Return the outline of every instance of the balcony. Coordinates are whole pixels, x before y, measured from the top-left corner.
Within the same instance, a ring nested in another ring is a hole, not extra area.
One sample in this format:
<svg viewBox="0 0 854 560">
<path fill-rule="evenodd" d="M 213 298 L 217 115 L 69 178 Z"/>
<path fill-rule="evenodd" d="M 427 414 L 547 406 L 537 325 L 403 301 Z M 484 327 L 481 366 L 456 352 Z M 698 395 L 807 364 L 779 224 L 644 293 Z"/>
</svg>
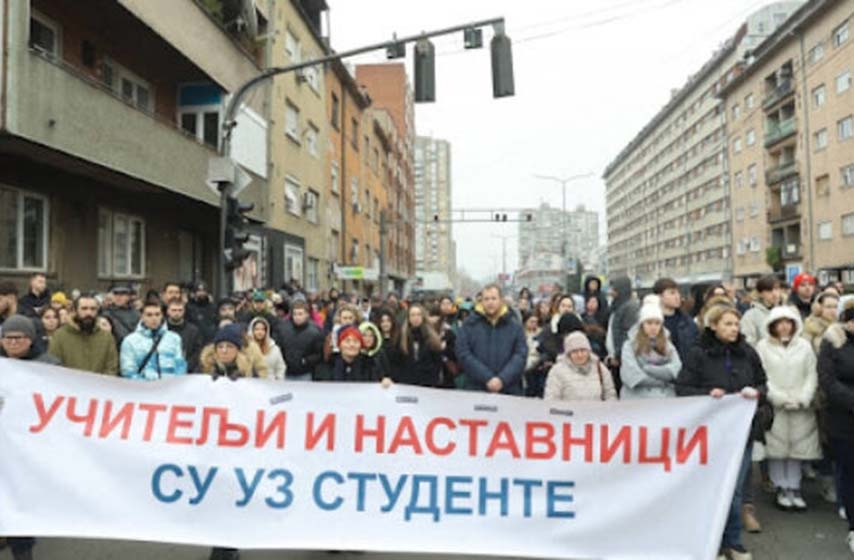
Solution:
<svg viewBox="0 0 854 560">
<path fill-rule="evenodd" d="M 783 81 L 767 94 L 762 104 L 763 110 L 768 111 L 781 102 L 794 94 L 793 81 L 790 77 Z"/>
<path fill-rule="evenodd" d="M 800 204 L 789 204 L 782 206 L 774 207 L 767 212 L 767 220 L 769 224 L 786 221 L 800 217 Z"/>
<path fill-rule="evenodd" d="M 766 149 L 795 134 L 797 130 L 797 123 L 795 117 L 793 116 L 781 121 L 767 121 L 766 125 L 764 145 Z"/>
<path fill-rule="evenodd" d="M 768 170 L 765 175 L 766 185 L 771 186 L 781 182 L 788 178 L 799 175 L 796 161 L 792 160 L 793 161 L 786 162 Z"/>
</svg>

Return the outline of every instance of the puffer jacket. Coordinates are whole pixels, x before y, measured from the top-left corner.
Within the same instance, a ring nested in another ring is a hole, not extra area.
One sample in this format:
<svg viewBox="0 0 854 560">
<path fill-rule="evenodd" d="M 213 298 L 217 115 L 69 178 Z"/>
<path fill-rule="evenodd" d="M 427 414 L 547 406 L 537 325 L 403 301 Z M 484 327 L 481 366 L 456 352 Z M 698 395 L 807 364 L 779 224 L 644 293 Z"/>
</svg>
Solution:
<svg viewBox="0 0 854 560">
<path fill-rule="evenodd" d="M 490 319 L 486 317 L 483 307 L 479 304 L 473 313 L 466 320 L 457 335 L 456 348 L 457 359 L 465 376 L 465 390 L 486 391 L 486 384 L 494 377 L 500 378 L 503 383 L 502 394 L 522 395 L 522 377 L 524 372 L 528 350 L 523 328 L 504 305 L 496 318 Z"/>
<path fill-rule="evenodd" d="M 818 360 L 818 369 L 820 385 L 827 399 L 826 410 L 828 421 L 828 427 L 831 437 L 850 441 L 854 444 L 854 334 L 846 330 L 842 324 L 835 323 L 827 329 L 821 344 Z"/>
<path fill-rule="evenodd" d="M 767 307 L 760 301 L 754 301 L 750 309 L 745 313 L 740 323 L 740 327 L 746 341 L 755 348 L 758 342 L 767 336 L 766 323 L 772 309 Z"/>
<path fill-rule="evenodd" d="M 607 341 L 609 354 L 620 360 L 623 346 L 630 330 L 638 322 L 639 304 L 632 294 L 631 280 L 626 276 L 621 276 L 611 281 L 611 286 L 617 294 L 611 307 L 611 312 L 607 332 Z"/>
<path fill-rule="evenodd" d="M 544 400 L 573 401 L 604 401 L 617 400 L 617 394 L 611 373 L 592 352 L 587 365 L 582 367 L 574 365 L 566 355 L 561 355 L 548 373 L 545 385 Z"/>
<path fill-rule="evenodd" d="M 182 375 L 187 373 L 187 364 L 183 354 L 181 339 L 179 335 L 168 330 L 166 324 L 162 323 L 158 329 L 154 330 L 145 327 L 141 321 L 134 332 L 125 337 L 121 344 L 120 361 L 121 376 L 133 379 L 156 380 L 166 376 Z M 139 371 L 143 361 L 152 348 L 156 337 L 161 338 L 156 350 L 150 357 L 143 370 Z"/>
<path fill-rule="evenodd" d="M 793 307 L 781 306 L 773 309 L 767 319 L 765 329 L 767 334 L 758 344 L 756 348 L 767 376 L 768 399 L 774 408 L 774 419 L 771 430 L 766 433 L 766 453 L 768 458 L 783 459 L 813 460 L 821 458 L 821 452 L 816 413 L 813 403 L 818 384 L 815 355 L 809 342 L 802 337 L 802 322 L 799 314 Z M 770 334 L 770 328 L 777 320 L 788 319 L 794 322 L 796 329 L 792 339 L 786 345 Z"/>
<path fill-rule="evenodd" d="M 668 398 L 676 396 L 675 383 L 682 368 L 682 364 L 678 352 L 669 339 L 667 343 L 667 355 L 663 356 L 653 350 L 647 355 L 637 355 L 635 348 L 635 341 L 641 325 L 636 325 L 629 333 L 629 338 L 624 344 L 622 352 L 622 362 L 620 370 L 621 379 L 623 384 L 619 395 L 623 400 L 647 398 Z"/>
</svg>

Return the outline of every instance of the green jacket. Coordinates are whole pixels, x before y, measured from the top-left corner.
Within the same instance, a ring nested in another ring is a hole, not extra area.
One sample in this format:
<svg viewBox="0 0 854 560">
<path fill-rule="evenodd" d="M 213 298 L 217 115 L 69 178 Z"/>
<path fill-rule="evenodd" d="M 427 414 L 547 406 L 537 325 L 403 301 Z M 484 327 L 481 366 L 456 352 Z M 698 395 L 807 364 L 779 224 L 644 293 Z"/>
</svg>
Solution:
<svg viewBox="0 0 854 560">
<path fill-rule="evenodd" d="M 109 333 L 96 328 L 92 334 L 83 334 L 76 325 L 69 324 L 60 328 L 51 338 L 48 352 L 59 360 L 64 367 L 102 374 L 117 375 L 119 371 L 119 361 L 117 348 L 113 336 Z"/>
</svg>

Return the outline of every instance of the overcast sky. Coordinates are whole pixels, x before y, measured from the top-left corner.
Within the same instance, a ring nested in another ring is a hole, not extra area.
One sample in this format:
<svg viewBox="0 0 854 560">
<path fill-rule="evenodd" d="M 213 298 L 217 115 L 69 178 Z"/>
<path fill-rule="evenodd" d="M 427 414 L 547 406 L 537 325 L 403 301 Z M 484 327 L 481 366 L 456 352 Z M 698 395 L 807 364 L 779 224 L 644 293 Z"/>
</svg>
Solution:
<svg viewBox="0 0 854 560">
<path fill-rule="evenodd" d="M 583 204 L 600 212 L 600 232 L 604 243 L 604 184 L 601 178 L 604 168 L 667 101 L 672 88 L 680 87 L 740 25 L 750 13 L 771 2 L 751 0 L 599 0 L 592 2 L 566 0 L 330 0 L 332 45 L 339 51 L 399 36 L 495 17 L 503 16 L 514 47 L 516 97 L 492 100 L 489 49 L 462 52 L 462 35 L 434 39 L 437 52 L 437 102 L 416 105 L 416 134 L 448 139 L 452 144 L 453 202 L 456 208 L 491 207 L 518 207 L 546 201 L 559 208 L 562 191 L 558 185 L 532 178 L 533 174 L 569 176 L 593 171 L 594 177 L 573 183 L 568 189 L 567 206 Z M 458 264 L 479 279 L 497 273 L 501 267 L 501 241 L 491 236 L 512 235 L 508 243 L 508 269 L 513 270 L 517 261 L 516 224 L 454 224 Z M 355 63 L 384 61 L 384 52 L 355 59 Z M 405 61 L 412 77 L 411 56 Z M 486 46 L 493 33 L 485 31 Z"/>
</svg>

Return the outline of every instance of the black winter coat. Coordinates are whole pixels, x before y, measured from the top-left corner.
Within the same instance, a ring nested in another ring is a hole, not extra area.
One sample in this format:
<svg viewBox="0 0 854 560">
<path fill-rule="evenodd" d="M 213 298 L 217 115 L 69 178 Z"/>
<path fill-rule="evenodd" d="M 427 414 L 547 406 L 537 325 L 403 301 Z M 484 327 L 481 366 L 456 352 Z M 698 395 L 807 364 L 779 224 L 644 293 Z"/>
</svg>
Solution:
<svg viewBox="0 0 854 560">
<path fill-rule="evenodd" d="M 333 359 L 331 380 L 338 382 L 375 382 L 380 380 L 373 360 L 364 355 L 359 355 L 353 362 L 347 363 L 340 354 L 336 354 Z"/>
<path fill-rule="evenodd" d="M 691 350 L 697 341 L 699 334 L 698 328 L 695 321 L 680 309 L 676 311 L 673 315 L 665 317 L 665 325 L 670 333 L 671 341 L 676 349 L 681 361 L 685 362 Z"/>
<path fill-rule="evenodd" d="M 196 326 L 199 330 L 204 345 L 210 343 L 213 339 L 218 328 L 217 319 L 217 306 L 209 299 L 202 301 L 192 299 L 187 303 L 186 310 L 186 315 L 185 319 Z"/>
<path fill-rule="evenodd" d="M 295 325 L 292 320 L 279 321 L 275 331 L 277 335 L 277 342 L 280 346 L 287 368 L 286 377 L 298 376 L 310 373 L 314 374 L 317 367 L 321 362 L 323 357 L 323 346 L 324 338 L 319 328 L 310 321 L 300 326 Z"/>
<path fill-rule="evenodd" d="M 411 333 L 413 339 L 407 352 L 403 352 L 398 343 L 392 344 L 386 351 L 390 377 L 396 383 L 429 387 L 439 387 L 441 380 L 441 372 L 443 365 L 441 351 L 431 349 L 423 339 L 420 331 L 416 330 Z"/>
<path fill-rule="evenodd" d="M 193 373 L 199 372 L 199 358 L 202 350 L 205 345 L 200 332 L 199 328 L 195 325 L 185 320 L 181 325 L 175 325 L 167 321 L 167 327 L 169 331 L 174 332 L 181 337 L 183 354 L 187 364 L 188 372 Z"/>
<path fill-rule="evenodd" d="M 31 291 L 18 300 L 17 312 L 22 315 L 26 316 L 30 318 L 35 318 L 39 317 L 39 312 L 49 305 L 51 300 L 51 292 L 48 290 L 38 296 Z"/>
<path fill-rule="evenodd" d="M 689 352 L 676 383 L 676 392 L 678 396 L 689 396 L 708 395 L 712 389 L 719 388 L 730 394 L 739 393 L 744 387 L 752 387 L 760 393 L 760 407 L 766 408 L 767 378 L 760 357 L 740 333 L 736 342 L 726 344 L 719 340 L 713 331 L 707 328 Z M 764 433 L 770 426 L 763 427 L 755 420 L 751 436 L 754 440 L 763 441 Z"/>
<path fill-rule="evenodd" d="M 818 370 L 820 385 L 826 397 L 825 411 L 828 419 L 828 429 L 832 438 L 854 440 L 854 334 L 846 331 L 841 324 L 833 324 L 828 329 L 821 343 L 818 359 Z"/>
</svg>

